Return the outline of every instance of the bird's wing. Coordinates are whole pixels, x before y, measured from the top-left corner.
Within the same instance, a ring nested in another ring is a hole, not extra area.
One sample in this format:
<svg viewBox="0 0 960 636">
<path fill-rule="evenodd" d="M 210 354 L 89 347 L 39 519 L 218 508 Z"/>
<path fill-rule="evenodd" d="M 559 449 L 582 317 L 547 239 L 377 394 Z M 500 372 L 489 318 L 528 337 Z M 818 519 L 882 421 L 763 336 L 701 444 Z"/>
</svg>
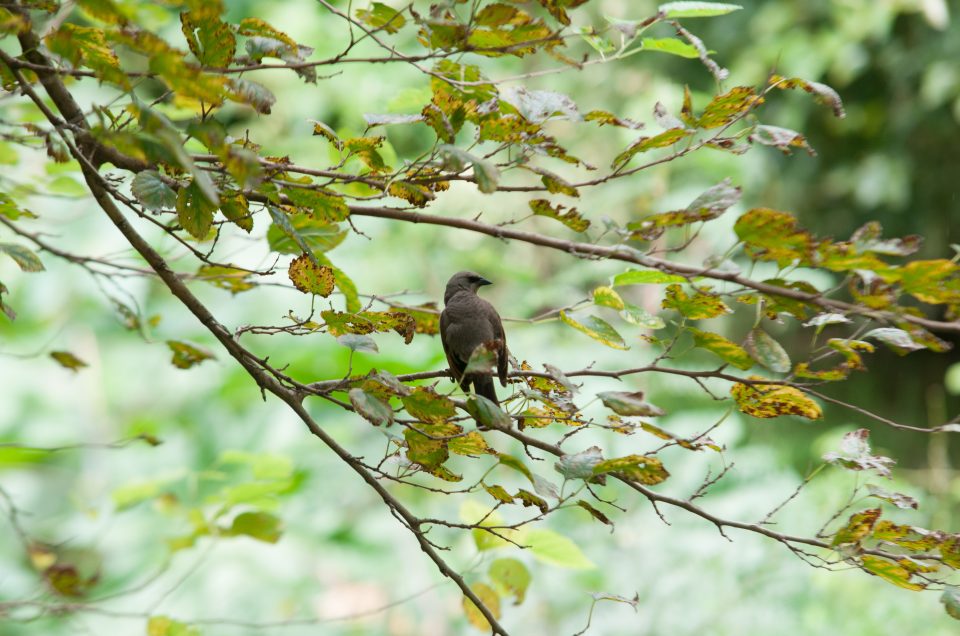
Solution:
<svg viewBox="0 0 960 636">
<path fill-rule="evenodd" d="M 461 378 L 466 364 L 458 359 L 449 340 L 451 327 L 450 323 L 451 321 L 449 313 L 445 310 L 441 313 L 440 320 L 440 330 L 441 342 L 447 359 L 448 365 L 455 377 L 453 378 L 458 382 Z"/>
<path fill-rule="evenodd" d="M 489 314 L 492 325 L 495 341 L 497 344 L 497 365 L 498 377 L 502 386 L 508 386 L 506 381 L 507 375 L 508 357 L 505 334 L 501 319 L 498 313 L 492 305 L 488 305 L 490 309 Z"/>
</svg>

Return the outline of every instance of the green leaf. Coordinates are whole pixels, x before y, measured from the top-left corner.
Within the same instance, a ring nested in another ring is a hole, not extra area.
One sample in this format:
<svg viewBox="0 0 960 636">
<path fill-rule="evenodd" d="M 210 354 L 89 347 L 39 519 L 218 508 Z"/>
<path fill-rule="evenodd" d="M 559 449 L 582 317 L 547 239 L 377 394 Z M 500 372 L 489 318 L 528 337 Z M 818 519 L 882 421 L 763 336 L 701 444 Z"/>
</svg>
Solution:
<svg viewBox="0 0 960 636">
<path fill-rule="evenodd" d="M 493 163 L 480 159 L 461 149 L 448 144 L 438 146 L 438 151 L 444 159 L 446 169 L 458 172 L 462 170 L 468 165 L 473 166 L 474 177 L 481 192 L 489 194 L 496 191 L 500 176 L 499 171 Z"/>
<path fill-rule="evenodd" d="M 484 490 L 496 500 L 500 502 L 509 504 L 513 502 L 513 497 L 502 487 L 498 485 L 489 485 L 483 484 Z"/>
<path fill-rule="evenodd" d="M 618 293 L 612 287 L 602 286 L 593 289 L 593 300 L 595 305 L 609 307 L 619 311 L 625 309 L 625 303 Z"/>
<path fill-rule="evenodd" d="M 327 223 L 335 223 L 345 220 L 349 215 L 349 210 L 342 196 L 332 191 L 324 189 L 314 189 L 290 187 L 284 187 L 283 192 L 296 206 L 307 209 L 315 220 Z"/>
<path fill-rule="evenodd" d="M 521 502 L 524 507 L 535 507 L 539 509 L 543 515 L 549 513 L 549 504 L 541 497 L 523 489 L 519 489 L 517 493 L 514 497 L 515 501 Z"/>
<path fill-rule="evenodd" d="M 780 267 L 784 267 L 796 261 L 802 264 L 809 263 L 815 242 L 809 232 L 800 228 L 795 217 L 789 214 L 765 208 L 754 208 L 742 215 L 735 223 L 734 230 L 739 238 L 744 242 L 747 254 L 754 260 L 775 261 Z"/>
<path fill-rule="evenodd" d="M 622 319 L 631 324 L 647 329 L 657 330 L 666 327 L 663 319 L 650 313 L 641 307 L 633 305 L 629 303 L 625 303 L 623 310 L 619 313 Z"/>
<path fill-rule="evenodd" d="M 166 209 L 173 209 L 177 202 L 177 195 L 161 178 L 158 172 L 151 170 L 145 170 L 136 174 L 131 183 L 131 191 L 136 199 L 147 209 L 155 212 L 159 212 Z"/>
<path fill-rule="evenodd" d="M 286 254 L 312 253 L 315 255 L 335 249 L 346 237 L 349 231 L 342 229 L 338 225 L 315 219 L 305 214 L 286 215 L 280 212 L 281 223 L 277 223 L 277 218 L 271 225 L 267 233 L 268 244 L 271 250 Z"/>
<path fill-rule="evenodd" d="M 212 203 L 203 192 L 198 182 L 194 179 L 188 187 L 181 188 L 177 194 L 176 205 L 179 223 L 190 235 L 199 240 L 203 240 L 207 238 L 212 226 L 214 214 L 217 209 L 217 204 Z"/>
<path fill-rule="evenodd" d="M 881 513 L 881 508 L 874 508 L 865 510 L 855 513 L 850 516 L 846 525 L 835 533 L 830 545 L 836 546 L 853 543 L 858 543 L 869 535 L 875 524 L 880 517 Z"/>
<path fill-rule="evenodd" d="M 652 269 L 648 270 L 639 270 L 633 269 L 614 276 L 613 281 L 613 286 L 619 286 L 637 284 L 653 284 L 676 283 L 683 283 L 687 282 L 687 278 L 675 274 L 671 274 Z"/>
<path fill-rule="evenodd" d="M 493 402 L 484 396 L 476 395 L 471 395 L 466 402 L 466 411 L 477 421 L 479 425 L 490 428 L 498 428 L 505 429 L 510 427 L 512 423 L 510 417 Z"/>
<path fill-rule="evenodd" d="M 644 393 L 640 392 L 633 392 L 611 391 L 597 393 L 597 397 L 600 398 L 603 404 L 619 415 L 628 416 L 637 416 L 654 417 L 661 416 L 665 414 L 663 410 L 643 400 Z"/>
<path fill-rule="evenodd" d="M 691 59 L 695 59 L 700 56 L 696 48 L 690 44 L 677 38 L 642 38 L 642 50 L 656 51 Z"/>
<path fill-rule="evenodd" d="M 222 68 L 227 67 L 233 59 L 236 49 L 236 39 L 230 25 L 220 20 L 216 12 L 201 9 L 180 13 L 182 31 L 191 50 L 203 66 Z"/>
<path fill-rule="evenodd" d="M 407 446 L 406 456 L 411 463 L 418 464 L 429 471 L 440 467 L 449 457 L 449 453 L 446 439 L 437 439 L 461 433 L 463 428 L 452 424 L 442 424 L 440 425 L 420 425 L 424 430 L 425 434 L 411 428 L 405 428 L 404 435 Z"/>
<path fill-rule="evenodd" d="M 509 454 L 501 453 L 499 456 L 499 464 L 505 465 L 522 474 L 532 483 L 534 482 L 533 474 L 531 472 L 523 462 L 523 461 Z"/>
<path fill-rule="evenodd" d="M 572 540 L 549 529 L 535 528 L 527 531 L 523 539 L 523 543 L 538 561 L 561 567 L 575 569 L 594 569 L 596 565 L 588 559 Z"/>
<path fill-rule="evenodd" d="M 353 388 L 348 393 L 350 401 L 357 413 L 375 426 L 388 425 L 392 423 L 394 418 L 394 413 L 388 404 L 360 388 Z"/>
<path fill-rule="evenodd" d="M 609 473 L 614 473 L 627 479 L 647 485 L 655 485 L 663 482 L 670 476 L 669 472 L 664 468 L 661 461 L 655 457 L 633 454 L 603 461 L 594 466 L 593 473 L 598 476 Z"/>
<path fill-rule="evenodd" d="M 266 22 L 260 19 L 247 17 L 241 20 L 239 24 L 238 31 L 241 35 L 266 37 L 281 41 L 291 47 L 295 48 L 299 45 L 285 33 L 276 29 Z"/>
<path fill-rule="evenodd" d="M 436 423 L 447 421 L 456 415 L 456 409 L 452 400 L 444 395 L 439 394 L 430 387 L 416 387 L 410 393 L 401 398 L 405 408 L 411 416 L 425 422 Z"/>
<path fill-rule="evenodd" d="M 370 9 L 358 9 L 356 13 L 357 17 L 364 22 L 375 29 L 381 29 L 388 33 L 395 33 L 406 24 L 405 18 L 400 12 L 380 2 L 373 2 Z"/>
<path fill-rule="evenodd" d="M 461 505 L 459 513 L 462 523 L 480 526 L 471 531 L 477 549 L 482 552 L 488 550 L 511 545 L 504 537 L 517 538 L 518 531 L 509 529 L 499 529 L 495 531 L 502 536 L 483 530 L 480 528 L 493 526 L 502 527 L 505 523 L 504 519 L 494 510 L 489 506 L 473 500 L 467 500 Z"/>
<path fill-rule="evenodd" d="M 741 194 L 741 188 L 732 186 L 729 179 L 725 179 L 721 182 L 713 186 L 702 193 L 684 209 L 650 215 L 638 221 L 629 223 L 626 228 L 632 232 L 631 238 L 635 239 L 652 240 L 659 237 L 667 228 L 684 226 L 699 222 L 705 222 L 716 218 L 723 214 L 727 209 L 739 201 Z"/>
<path fill-rule="evenodd" d="M 749 332 L 745 342 L 745 348 L 752 358 L 765 367 L 777 373 L 786 373 L 790 371 L 792 364 L 788 354 L 778 342 L 760 328 L 756 327 Z"/>
<path fill-rule="evenodd" d="M 667 130 L 652 137 L 642 136 L 637 139 L 625 150 L 616 156 L 612 163 L 612 167 L 616 168 L 621 167 L 625 164 L 637 154 L 643 152 L 658 148 L 662 148 L 673 145 L 693 134 L 693 132 L 684 128 L 676 128 Z"/>
<path fill-rule="evenodd" d="M 744 8 L 740 5 L 724 3 L 692 1 L 679 1 L 662 4 L 658 8 L 659 11 L 665 13 L 666 18 L 670 19 L 694 17 L 711 17 L 724 15 Z"/>
<path fill-rule="evenodd" d="M 166 343 L 173 354 L 171 361 L 176 368 L 186 369 L 209 359 L 213 359 L 214 355 L 210 352 L 185 342 L 180 341 L 168 340 Z"/>
<path fill-rule="evenodd" d="M 944 609 L 948 615 L 955 619 L 960 620 L 960 587 L 951 585 L 946 585 L 939 601 L 944 604 Z"/>
<path fill-rule="evenodd" d="M 21 245 L 13 243 L 0 243 L 0 252 L 5 253 L 14 260 L 21 270 L 25 272 L 39 272 L 45 269 L 39 257 L 30 249 Z"/>
<path fill-rule="evenodd" d="M 497 352 L 497 344 L 494 342 L 483 342 L 472 351 L 467 364 L 463 372 L 464 375 L 488 375 L 492 373 L 497 364 L 498 355 Z"/>
<path fill-rule="evenodd" d="M 37 215 L 30 211 L 19 207 L 17 203 L 5 193 L 0 192 L 0 215 L 12 220 L 16 220 L 22 216 L 28 218 L 37 218 Z"/>
<path fill-rule="evenodd" d="M 606 515 L 597 509 L 587 501 L 580 499 L 575 503 L 580 507 L 587 511 L 593 518 L 613 528 L 614 524 Z"/>
<path fill-rule="evenodd" d="M 118 511 L 127 509 L 140 503 L 156 497 L 163 493 L 169 485 L 182 478 L 183 474 L 177 473 L 158 478 L 126 484 L 115 489 L 111 495 L 114 505 Z"/>
<path fill-rule="evenodd" d="M 147 622 L 147 636 L 201 636 L 200 630 L 185 623 L 177 621 L 165 616 L 151 616 Z"/>
<path fill-rule="evenodd" d="M 697 127 L 705 129 L 719 128 L 730 124 L 742 117 L 753 108 L 763 102 L 762 98 L 756 95 L 755 89 L 750 86 L 737 86 L 722 94 L 715 96 L 705 108 L 703 113 L 697 121 Z"/>
<path fill-rule="evenodd" d="M 477 457 L 484 454 L 490 454 L 495 455 L 498 453 L 488 445 L 485 438 L 477 431 L 472 432 L 450 439 L 447 444 L 450 451 L 461 456 Z"/>
<path fill-rule="evenodd" d="M 88 364 L 70 352 L 64 351 L 51 351 L 50 355 L 56 362 L 65 368 L 75 372 L 84 367 L 90 366 Z"/>
<path fill-rule="evenodd" d="M 282 535 L 283 523 L 281 519 L 267 512 L 245 512 L 238 515 L 234 519 L 228 533 L 232 535 L 244 535 L 268 543 L 276 543 Z"/>
<path fill-rule="evenodd" d="M 273 106 L 277 98 L 266 86 L 244 78 L 234 77 L 229 79 L 228 85 L 229 89 L 229 96 L 231 100 L 249 105 L 260 114 L 270 114 Z"/>
<path fill-rule="evenodd" d="M 255 288 L 256 284 L 249 279 L 252 274 L 248 271 L 226 266 L 203 265 L 198 270 L 196 274 L 197 279 L 207 282 L 219 288 L 227 290 L 234 294 L 240 293 Z"/>
<path fill-rule="evenodd" d="M 505 596 L 510 594 L 514 599 L 514 605 L 520 605 L 523 601 L 532 578 L 530 573 L 522 561 L 514 558 L 501 558 L 493 561 L 488 571 L 491 581 L 498 592 Z"/>
<path fill-rule="evenodd" d="M 588 316 L 586 322 L 580 322 L 567 315 L 566 312 L 561 310 L 559 316 L 561 321 L 607 346 L 615 349 L 624 350 L 630 349 L 616 330 L 605 321 L 595 316 Z"/>
<path fill-rule="evenodd" d="M 692 334 L 695 346 L 710 351 L 721 358 L 726 362 L 744 370 L 751 368 L 753 364 L 751 357 L 745 349 L 719 334 L 704 331 L 688 326 L 688 331 Z"/>
</svg>

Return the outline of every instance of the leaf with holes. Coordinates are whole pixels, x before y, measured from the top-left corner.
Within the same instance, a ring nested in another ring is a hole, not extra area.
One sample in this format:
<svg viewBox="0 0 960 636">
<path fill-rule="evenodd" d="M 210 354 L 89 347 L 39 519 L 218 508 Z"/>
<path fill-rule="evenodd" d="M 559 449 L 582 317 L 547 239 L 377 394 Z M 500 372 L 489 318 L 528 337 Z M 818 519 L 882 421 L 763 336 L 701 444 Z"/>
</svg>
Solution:
<svg viewBox="0 0 960 636">
<path fill-rule="evenodd" d="M 827 462 L 849 470 L 858 471 L 871 470 L 876 472 L 879 476 L 889 477 L 891 467 L 896 463 L 891 458 L 872 455 L 869 440 L 870 430 L 862 428 L 845 434 L 841 442 L 839 452 L 829 452 L 823 455 L 823 459 Z"/>
<path fill-rule="evenodd" d="M 179 223 L 190 235 L 199 240 L 207 239 L 212 226 L 214 214 L 218 206 L 209 200 L 196 180 L 193 180 L 187 187 L 181 188 L 177 194 L 176 205 Z"/>
<path fill-rule="evenodd" d="M 576 232 L 583 232 L 590 227 L 590 221 L 582 217 L 581 213 L 575 208 L 570 208 L 566 211 L 563 210 L 567 207 L 559 204 L 553 205 L 548 201 L 544 199 L 530 200 L 529 205 L 534 214 L 540 216 L 544 216 L 555 219 Z"/>
</svg>

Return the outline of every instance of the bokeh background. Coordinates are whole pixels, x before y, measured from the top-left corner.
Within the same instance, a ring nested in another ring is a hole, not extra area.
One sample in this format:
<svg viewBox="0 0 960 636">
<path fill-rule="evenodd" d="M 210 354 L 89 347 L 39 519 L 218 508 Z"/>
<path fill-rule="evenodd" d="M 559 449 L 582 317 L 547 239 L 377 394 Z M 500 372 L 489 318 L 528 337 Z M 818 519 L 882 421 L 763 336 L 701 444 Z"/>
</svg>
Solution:
<svg viewBox="0 0 960 636">
<path fill-rule="evenodd" d="M 0 483 L 25 530 L 102 573 L 90 599 L 118 595 L 91 610 L 0 625 L 1 634 L 142 634 L 147 615 L 164 614 L 193 624 L 205 634 L 470 634 L 456 589 L 444 580 L 370 490 L 274 400 L 262 401 L 257 387 L 158 284 L 137 278 L 103 282 L 46 253 L 46 273 L 24 275 L 7 259 L 0 264 L 18 320 L 0 320 Z M 942 0 L 744 0 L 742 12 L 689 24 L 733 73 L 727 85 L 762 83 L 771 72 L 829 83 L 843 96 L 848 117 L 840 121 L 803 94 L 773 96 L 763 121 L 804 131 L 819 154 L 786 156 L 767 148 L 737 156 L 708 150 L 583 193 L 576 206 L 598 226 L 605 215 L 620 222 L 682 206 L 726 176 L 744 188 L 744 200 L 695 242 L 685 257 L 693 263 L 725 250 L 735 241 L 730 228 L 738 213 L 756 204 L 794 212 L 816 234 L 846 237 L 867 220 L 879 220 L 889 235 L 922 234 L 924 258 L 951 257 L 960 237 L 960 9 Z M 703 634 L 955 634 L 958 628 L 931 593 L 909 593 L 855 570 L 833 573 L 810 567 L 775 542 L 731 530 L 729 541 L 702 520 L 669 510 L 665 525 L 644 502 L 621 493 L 613 533 L 578 510 L 556 514 L 546 524 L 573 539 L 596 568 L 575 570 L 543 564 L 516 550 L 508 553 L 527 562 L 534 576 L 526 602 L 503 610 L 515 634 L 572 634 L 585 626 L 593 592 L 639 597 L 638 607 L 603 601 L 593 610 L 591 633 L 608 635 Z M 449 274 L 472 268 L 496 282 L 483 292 L 505 315 L 511 349 L 518 358 L 565 368 L 639 366 L 655 355 L 633 330 L 628 353 L 608 351 L 559 323 L 527 321 L 545 309 L 571 303 L 624 268 L 442 228 L 359 218 L 354 221 L 366 236 L 351 235 L 329 256 L 368 294 L 404 293 L 404 302 L 438 301 Z M 885 429 L 842 409 L 827 408 L 824 421 L 760 420 L 730 415 L 712 437 L 728 446 L 723 456 L 680 452 L 663 456 L 674 476 L 661 488 L 686 497 L 712 471 L 735 464 L 704 505 L 727 517 L 756 521 L 791 492 L 848 430 L 869 425 L 876 450 L 899 460 L 894 481 L 884 486 L 918 497 L 921 509 L 899 519 L 920 526 L 960 530 L 957 442 Z M 311 134 L 310 120 L 323 121 L 345 137 L 364 132 L 363 113 L 415 113 L 430 99 L 426 79 L 409 67 L 354 64 L 312 86 L 288 72 L 255 75 L 279 97 L 269 117 L 236 106 L 223 114 L 234 135 L 246 130 L 271 153 L 319 168 L 332 159 L 328 144 Z M 677 112 L 685 83 L 701 108 L 716 86 L 700 63 L 651 52 L 610 64 L 530 79 L 524 85 L 568 93 L 584 112 L 597 107 L 649 123 L 657 100 Z M 29 227 L 62 248 L 135 260 L 66 167 L 0 142 L 1 187 L 25 193 L 41 219 Z M 879 350 L 869 361 L 870 370 L 833 389 L 833 394 L 912 425 L 938 424 L 957 413 L 960 376 L 957 354 L 913 353 L 903 359 Z M 168 542 L 190 530 L 189 509 L 210 510 L 257 481 L 258 471 L 282 475 L 285 488 L 261 494 L 285 521 L 285 533 L 276 545 L 243 538 L 199 539 L 193 547 L 171 552 Z M 315 59 L 334 54 L 346 41 L 341 22 L 310 0 L 279 2 L 229 1 L 229 17 L 257 15 L 316 50 Z M 593 381 L 585 389 L 642 389 L 669 413 L 657 423 L 680 434 L 703 430 L 727 411 L 688 382 L 638 376 L 624 383 Z M 320 334 L 305 337 L 245 336 L 246 342 L 303 381 L 341 377 L 350 363 L 349 351 Z M 309 314 L 309 301 L 297 291 L 273 286 L 240 295 L 197 284 L 197 292 L 228 327 L 281 322 L 287 313 Z M 856 476 L 827 468 L 777 517 L 780 530 L 793 534 L 813 533 L 848 497 Z M 376 367 L 399 373 L 444 367 L 439 339 L 419 335 L 409 347 L 391 333 L 378 336 L 379 354 L 356 353 L 353 372 Z M 525 215 L 526 198 L 455 186 L 431 208 L 438 214 L 500 222 Z M 43 589 L 10 524 L 0 519 L 0 601 L 37 598 Z M 360 456 L 377 457 L 388 439 L 359 418 L 316 402 L 309 406 L 323 426 Z M 587 161 L 609 161 L 607 143 L 625 146 L 630 135 L 606 128 L 583 140 L 570 124 L 556 123 L 555 134 Z M 220 247 L 222 259 L 260 268 L 274 262 L 263 242 L 232 235 Z M 578 20 L 643 17 L 655 12 L 655 2 L 595 0 Z M 386 158 L 395 163 L 424 149 L 429 139 L 414 127 L 389 126 Z M 455 518 L 464 499 L 401 489 L 397 492 L 422 514 Z M 170 365 L 167 338 L 208 345 L 218 358 L 186 371 Z M 471 576 L 487 566 L 469 536 L 449 533 L 451 562 Z M 652 441 L 597 432 L 578 444 L 601 443 L 609 456 L 637 452 Z M 111 298 L 158 318 L 138 332 L 126 329 Z M 524 73 L 550 60 L 483 61 L 493 77 Z M 180 24 L 165 9 L 145 8 L 157 32 L 176 41 Z M 68 349 L 90 365 L 76 373 L 61 368 L 46 354 Z M 777 333 L 789 346 L 803 347 L 810 335 L 786 324 Z M 660 291 L 637 289 L 633 301 L 656 310 Z M 84 80 L 74 89 L 93 104 L 104 89 Z M 0 101 L 3 119 L 25 115 L 10 96 Z M 141 434 L 156 436 L 162 445 L 110 443 Z M 750 326 L 734 320 L 719 328 L 739 340 Z M 530 219 L 523 227 L 556 232 L 549 219 Z M 560 483 L 549 459 L 536 465 L 538 473 Z M 165 255 L 188 268 L 188 259 L 170 243 Z M 253 237 L 262 237 L 268 222 L 258 218 Z M 69 448 L 40 453 L 21 446 Z"/>
</svg>

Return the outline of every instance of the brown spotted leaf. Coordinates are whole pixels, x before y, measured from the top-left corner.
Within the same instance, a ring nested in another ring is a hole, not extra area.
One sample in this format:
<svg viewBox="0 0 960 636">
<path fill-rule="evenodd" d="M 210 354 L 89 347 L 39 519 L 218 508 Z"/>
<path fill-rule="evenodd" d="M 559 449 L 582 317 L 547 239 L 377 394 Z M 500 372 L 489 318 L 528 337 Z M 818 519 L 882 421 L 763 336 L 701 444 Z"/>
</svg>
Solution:
<svg viewBox="0 0 960 636">
<path fill-rule="evenodd" d="M 288 270 L 288 276 L 296 288 L 302 292 L 326 297 L 330 295 L 334 288 L 334 274 L 332 268 L 318 264 L 307 254 L 302 254 L 292 261 Z"/>
<path fill-rule="evenodd" d="M 821 419 L 822 411 L 819 405 L 794 387 L 784 385 L 735 383 L 731 389 L 731 393 L 739 409 L 746 414 L 760 418 L 771 418 L 783 415 L 796 415 L 810 419 Z M 751 376 L 750 380 L 762 380 L 763 378 Z"/>
</svg>

